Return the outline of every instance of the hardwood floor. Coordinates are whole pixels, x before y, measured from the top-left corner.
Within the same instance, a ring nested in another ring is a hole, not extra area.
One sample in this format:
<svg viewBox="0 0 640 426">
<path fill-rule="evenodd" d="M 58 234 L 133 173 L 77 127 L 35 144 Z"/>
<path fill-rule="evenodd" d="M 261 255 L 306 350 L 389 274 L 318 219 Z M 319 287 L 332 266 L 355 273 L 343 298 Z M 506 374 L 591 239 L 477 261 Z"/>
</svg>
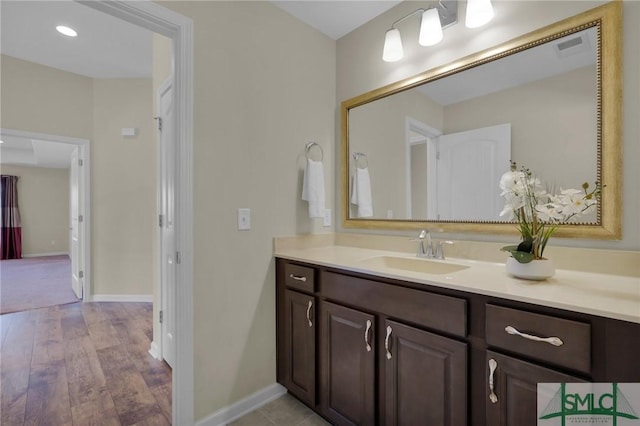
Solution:
<svg viewBox="0 0 640 426">
<path fill-rule="evenodd" d="M 152 358 L 148 353 L 152 337 L 152 303 L 131 303 L 79 302 L 0 316 L 0 424 L 4 426 L 23 425 L 169 425 L 171 421 L 171 370 L 166 363 Z"/>
</svg>

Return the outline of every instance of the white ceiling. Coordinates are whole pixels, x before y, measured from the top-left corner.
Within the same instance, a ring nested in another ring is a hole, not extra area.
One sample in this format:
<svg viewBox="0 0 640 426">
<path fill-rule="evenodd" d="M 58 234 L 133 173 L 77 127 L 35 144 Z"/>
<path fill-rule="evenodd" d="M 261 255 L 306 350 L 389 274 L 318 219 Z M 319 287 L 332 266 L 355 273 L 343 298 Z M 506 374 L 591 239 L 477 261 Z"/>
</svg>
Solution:
<svg viewBox="0 0 640 426">
<path fill-rule="evenodd" d="M 379 15 L 402 2 L 402 0 L 348 1 L 286 0 L 271 0 L 274 4 L 302 21 L 313 27 L 335 40 L 340 38 Z"/>
<path fill-rule="evenodd" d="M 11 1 L 1 0 L 0 5 L 1 10 L 0 31 L 0 49 L 3 54 L 93 78 L 143 78 L 152 76 L 152 32 L 73 1 Z M 65 25 L 73 28 L 78 32 L 78 36 L 74 38 L 61 35 L 54 28 L 59 25 Z"/>
<path fill-rule="evenodd" d="M 4 134 L 0 134 L 0 138 L 3 142 L 0 146 L 0 164 L 22 165 L 53 168 L 69 168 L 71 153 L 76 145 L 12 136 Z"/>
</svg>

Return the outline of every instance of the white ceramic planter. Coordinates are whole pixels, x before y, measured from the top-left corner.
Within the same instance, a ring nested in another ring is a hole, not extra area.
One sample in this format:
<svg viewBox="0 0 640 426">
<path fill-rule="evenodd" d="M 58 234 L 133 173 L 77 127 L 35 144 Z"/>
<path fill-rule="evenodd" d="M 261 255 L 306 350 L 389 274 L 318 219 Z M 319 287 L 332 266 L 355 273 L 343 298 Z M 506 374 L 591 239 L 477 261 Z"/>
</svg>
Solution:
<svg viewBox="0 0 640 426">
<path fill-rule="evenodd" d="M 530 280 L 544 280 L 551 277 L 555 274 L 555 268 L 552 260 L 548 259 L 534 260 L 528 263 L 521 263 L 512 257 L 509 257 L 506 262 L 506 272 L 515 277 Z"/>
</svg>

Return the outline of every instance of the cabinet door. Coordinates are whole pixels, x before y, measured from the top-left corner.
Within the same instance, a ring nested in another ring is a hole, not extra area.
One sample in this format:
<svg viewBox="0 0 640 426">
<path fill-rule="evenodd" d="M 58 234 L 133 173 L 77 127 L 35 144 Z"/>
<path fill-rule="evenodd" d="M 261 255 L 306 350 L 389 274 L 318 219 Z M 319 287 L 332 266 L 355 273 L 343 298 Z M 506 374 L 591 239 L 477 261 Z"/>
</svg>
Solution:
<svg viewBox="0 0 640 426">
<path fill-rule="evenodd" d="M 538 417 L 537 404 L 537 383 L 585 382 L 582 379 L 520 360 L 489 351 L 487 351 L 486 364 L 486 424 L 498 426 L 536 426 Z M 495 360 L 495 370 L 491 376 L 490 360 Z M 491 393 L 491 382 L 493 382 L 493 390 L 495 397 L 492 402 Z"/>
<path fill-rule="evenodd" d="M 385 394 L 386 406 L 385 413 L 385 426 L 411 426 L 415 425 L 440 426 L 466 426 L 467 400 L 467 344 L 388 320 L 387 319 L 384 324 L 385 329 L 384 354 L 383 363 L 385 375 Z"/>
<path fill-rule="evenodd" d="M 315 333 L 316 327 L 314 315 L 315 309 L 314 297 L 289 290 L 285 290 L 285 350 L 286 356 L 285 371 L 285 387 L 293 394 L 314 408 L 316 400 L 315 393 L 315 364 L 316 342 Z"/>
<path fill-rule="evenodd" d="M 375 316 L 327 302 L 320 302 L 320 358 L 321 380 L 321 406 L 323 414 L 336 425 L 375 425 L 375 352 L 373 344 L 375 334 L 374 325 Z"/>
</svg>

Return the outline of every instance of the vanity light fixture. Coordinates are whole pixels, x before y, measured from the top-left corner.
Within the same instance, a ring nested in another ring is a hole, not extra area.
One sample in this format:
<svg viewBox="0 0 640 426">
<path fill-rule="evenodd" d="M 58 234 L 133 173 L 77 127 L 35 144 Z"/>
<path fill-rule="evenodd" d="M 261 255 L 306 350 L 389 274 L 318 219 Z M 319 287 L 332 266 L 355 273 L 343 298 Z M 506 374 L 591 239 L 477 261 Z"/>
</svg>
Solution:
<svg viewBox="0 0 640 426">
<path fill-rule="evenodd" d="M 424 9 L 420 8 L 395 21 L 386 32 L 383 50 L 383 61 L 388 62 L 395 62 L 403 58 L 403 47 L 400 32 L 396 26 L 414 15 L 421 14 L 421 23 L 418 43 L 422 46 L 432 46 L 442 41 L 444 29 L 457 23 L 457 0 L 439 0 L 437 4 Z M 493 18 L 493 8 L 490 0 L 467 0 L 467 12 L 465 24 L 468 28 L 475 28 L 484 25 Z"/>
<path fill-rule="evenodd" d="M 76 31 L 73 29 L 69 27 L 61 25 L 60 25 L 56 27 L 56 30 L 60 33 L 66 36 L 72 37 L 76 37 L 78 35 Z"/>
<path fill-rule="evenodd" d="M 494 18 L 494 13 L 491 0 L 467 0 L 467 5 L 465 23 L 466 28 L 476 28 L 484 25 Z"/>
</svg>

